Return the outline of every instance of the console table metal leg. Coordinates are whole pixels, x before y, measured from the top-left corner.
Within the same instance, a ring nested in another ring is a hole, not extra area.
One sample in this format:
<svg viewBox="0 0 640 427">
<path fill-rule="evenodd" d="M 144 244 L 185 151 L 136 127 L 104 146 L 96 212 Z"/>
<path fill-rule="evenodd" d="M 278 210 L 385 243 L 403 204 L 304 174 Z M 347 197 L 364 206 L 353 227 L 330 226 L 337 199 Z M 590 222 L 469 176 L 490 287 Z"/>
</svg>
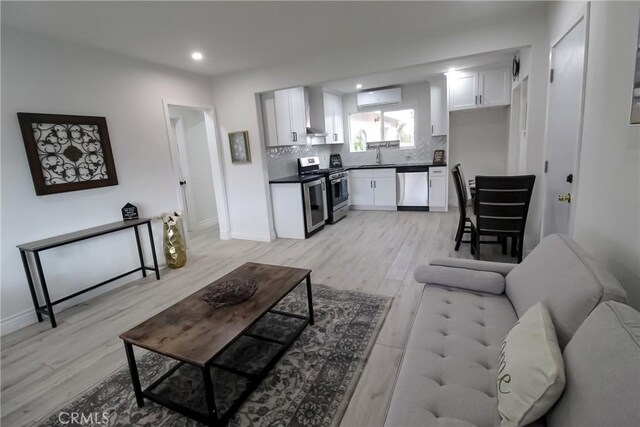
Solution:
<svg viewBox="0 0 640 427">
<path fill-rule="evenodd" d="M 144 400 L 138 373 L 134 352 L 131 344 L 130 344 L 125 341 L 124 344 L 125 350 L 130 372 L 133 387 L 136 400 L 138 407 L 144 407 Z"/>
<path fill-rule="evenodd" d="M 207 404 L 208 416 L 212 424 L 218 421 L 217 414 L 214 392 L 210 369 L 207 365 L 202 370 L 203 379 L 205 395 L 206 403 Z"/>
<path fill-rule="evenodd" d="M 309 318 L 309 322 L 312 326 L 314 323 L 314 319 L 313 302 L 312 291 L 310 274 L 306 278 L 307 295 L 308 301 Z"/>
<path fill-rule="evenodd" d="M 39 310 L 39 304 L 32 277 L 27 258 L 26 252 L 21 250 L 20 249 L 20 254 L 27 279 L 30 292 L 32 300 L 36 314 L 38 322 L 43 322 L 43 317 Z"/>
<path fill-rule="evenodd" d="M 147 275 L 144 263 L 144 259 L 142 250 L 138 228 L 138 226 L 134 226 L 136 227 L 133 227 L 135 235 L 140 264 L 143 277 L 146 277 Z"/>
<path fill-rule="evenodd" d="M 39 255 L 39 252 L 35 251 L 34 254 L 35 261 L 39 280 L 43 293 L 47 309 L 47 313 L 49 317 L 52 328 L 58 327 L 57 325 L 47 286 L 42 267 Z"/>
<path fill-rule="evenodd" d="M 160 276 L 157 258 L 156 254 L 155 247 L 151 222 L 148 222 L 147 224 L 150 242 L 151 249 L 154 263 L 154 267 L 156 276 L 156 279 L 159 280 Z"/>
</svg>

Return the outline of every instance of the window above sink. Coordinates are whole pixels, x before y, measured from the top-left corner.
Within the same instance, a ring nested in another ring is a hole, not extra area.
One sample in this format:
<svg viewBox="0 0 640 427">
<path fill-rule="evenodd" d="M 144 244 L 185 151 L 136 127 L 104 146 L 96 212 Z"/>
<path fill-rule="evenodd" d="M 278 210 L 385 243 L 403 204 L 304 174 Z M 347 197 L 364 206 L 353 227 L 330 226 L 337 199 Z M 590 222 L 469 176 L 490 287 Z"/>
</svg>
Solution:
<svg viewBox="0 0 640 427">
<path fill-rule="evenodd" d="M 383 111 L 378 110 L 361 112 L 357 112 L 349 114 L 349 143 L 351 152 L 363 152 L 367 150 L 367 144 L 379 142 L 394 142 L 399 141 L 399 148 L 409 148 L 414 147 L 414 109 L 401 109 L 397 110 Z"/>
</svg>

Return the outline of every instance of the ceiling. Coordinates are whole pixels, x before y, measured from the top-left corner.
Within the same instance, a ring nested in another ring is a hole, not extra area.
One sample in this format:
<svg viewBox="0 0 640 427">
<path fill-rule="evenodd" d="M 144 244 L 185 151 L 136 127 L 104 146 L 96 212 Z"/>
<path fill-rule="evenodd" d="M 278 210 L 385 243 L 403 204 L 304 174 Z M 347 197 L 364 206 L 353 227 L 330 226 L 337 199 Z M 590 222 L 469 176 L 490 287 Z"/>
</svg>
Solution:
<svg viewBox="0 0 640 427">
<path fill-rule="evenodd" d="M 148 61 L 207 75 L 212 75 L 289 63 L 320 56 L 338 48 L 356 48 L 375 45 L 378 40 L 401 43 L 468 24 L 480 25 L 526 13 L 537 2 L 336 2 L 324 1 L 302 2 L 192 2 L 188 1 L 96 2 L 19 2 L 1 1 L 2 24 L 60 39 L 78 43 Z M 194 62 L 189 56 L 196 50 L 205 54 L 202 62 Z"/>
<path fill-rule="evenodd" d="M 322 86 L 329 89 L 343 94 L 357 92 L 368 89 L 403 84 L 407 84 L 427 81 L 452 69 L 459 70 L 495 65 L 510 65 L 516 50 L 508 50 L 506 51 L 493 52 L 477 55 L 450 59 L 443 61 L 429 63 L 408 67 L 384 71 L 367 75 L 333 81 L 323 83 Z M 357 89 L 356 84 L 361 84 L 363 88 Z"/>
</svg>

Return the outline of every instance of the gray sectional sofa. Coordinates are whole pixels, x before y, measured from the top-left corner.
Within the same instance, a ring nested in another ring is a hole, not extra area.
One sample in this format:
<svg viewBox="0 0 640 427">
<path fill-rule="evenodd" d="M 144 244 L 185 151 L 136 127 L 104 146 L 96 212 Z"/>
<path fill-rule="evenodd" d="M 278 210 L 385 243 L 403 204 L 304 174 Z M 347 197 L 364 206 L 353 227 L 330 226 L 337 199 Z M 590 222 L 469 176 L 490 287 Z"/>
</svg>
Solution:
<svg viewBox="0 0 640 427">
<path fill-rule="evenodd" d="M 496 396 L 499 347 L 506 334 L 528 308 L 540 301 L 547 307 L 553 320 L 564 359 L 567 382 L 564 393 L 545 418 L 533 424 L 557 427 L 586 426 L 640 426 L 640 313 L 625 305 L 626 293 L 615 278 L 568 238 L 561 235 L 552 235 L 544 239 L 520 265 L 457 259 L 436 260 L 415 270 L 416 281 L 426 284 L 408 341 L 386 419 L 386 426 L 468 426 L 489 427 L 500 425 Z"/>
</svg>

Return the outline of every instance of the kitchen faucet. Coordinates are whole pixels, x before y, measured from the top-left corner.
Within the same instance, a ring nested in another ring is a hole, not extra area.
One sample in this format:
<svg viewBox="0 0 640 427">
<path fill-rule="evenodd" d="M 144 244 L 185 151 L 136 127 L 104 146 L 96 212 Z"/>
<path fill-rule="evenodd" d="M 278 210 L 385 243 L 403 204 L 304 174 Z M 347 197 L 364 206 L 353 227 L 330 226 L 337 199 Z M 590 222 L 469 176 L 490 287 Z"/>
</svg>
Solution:
<svg viewBox="0 0 640 427">
<path fill-rule="evenodd" d="M 381 153 L 380 146 L 377 146 L 376 149 L 376 163 L 380 165 L 381 163 L 382 165 Z"/>
</svg>

